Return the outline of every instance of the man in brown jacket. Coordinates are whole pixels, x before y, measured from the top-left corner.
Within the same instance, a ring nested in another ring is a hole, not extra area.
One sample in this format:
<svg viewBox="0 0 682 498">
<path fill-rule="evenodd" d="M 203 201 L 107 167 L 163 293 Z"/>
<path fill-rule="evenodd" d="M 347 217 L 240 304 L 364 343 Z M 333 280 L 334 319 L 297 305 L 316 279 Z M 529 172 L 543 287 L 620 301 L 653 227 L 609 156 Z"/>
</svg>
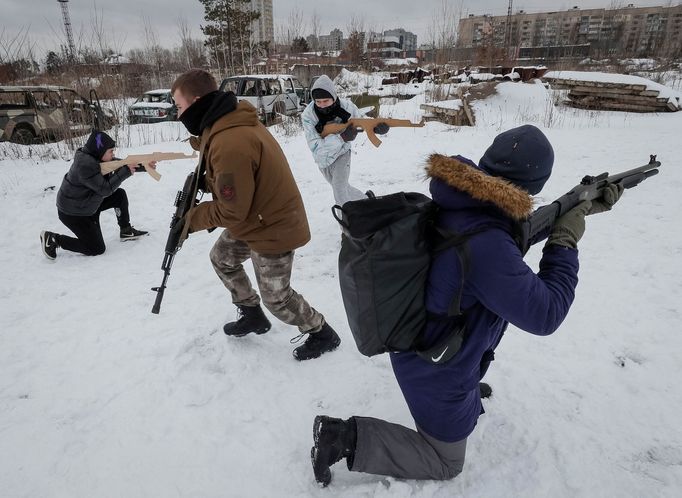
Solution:
<svg viewBox="0 0 682 498">
<path fill-rule="evenodd" d="M 284 154 L 279 145 L 258 119 L 255 108 L 247 102 L 238 103 L 234 94 L 218 91 L 215 79 L 205 70 L 193 69 L 179 76 L 172 86 L 172 93 L 177 106 L 179 119 L 192 135 L 200 137 L 200 151 L 205 167 L 204 185 L 214 199 L 199 204 L 188 213 L 189 233 L 217 227 L 225 228 L 209 254 L 216 273 L 229 291 L 241 315 L 239 319 L 224 326 L 224 332 L 229 336 L 241 337 L 250 333 L 263 334 L 272 326 L 260 307 L 260 300 L 241 264 L 250 258 L 253 264 L 259 289 L 266 308 L 281 321 L 298 327 L 301 334 L 308 334 L 304 343 L 292 352 L 297 361 L 315 358 L 338 347 L 340 339 L 321 314 L 309 305 L 304 298 L 290 287 L 294 250 L 305 245 L 310 239 L 310 232 L 302 199 Z"/>
</svg>

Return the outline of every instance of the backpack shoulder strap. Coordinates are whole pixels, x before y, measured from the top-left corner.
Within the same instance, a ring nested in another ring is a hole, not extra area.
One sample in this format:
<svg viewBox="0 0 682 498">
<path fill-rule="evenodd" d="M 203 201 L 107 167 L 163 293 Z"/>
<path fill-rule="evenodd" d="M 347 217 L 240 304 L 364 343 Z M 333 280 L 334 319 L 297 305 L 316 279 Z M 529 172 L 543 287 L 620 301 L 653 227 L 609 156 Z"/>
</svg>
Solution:
<svg viewBox="0 0 682 498">
<path fill-rule="evenodd" d="M 469 271 L 470 263 L 470 256 L 467 242 L 470 238 L 491 228 L 489 225 L 483 225 L 474 229 L 460 233 L 454 231 L 436 227 L 436 232 L 441 239 L 434 247 L 434 253 L 438 253 L 446 249 L 454 247 L 459 260 L 461 269 L 460 276 L 460 283 L 457 292 L 451 301 L 448 309 L 447 318 L 461 315 L 461 301 L 465 279 Z"/>
</svg>

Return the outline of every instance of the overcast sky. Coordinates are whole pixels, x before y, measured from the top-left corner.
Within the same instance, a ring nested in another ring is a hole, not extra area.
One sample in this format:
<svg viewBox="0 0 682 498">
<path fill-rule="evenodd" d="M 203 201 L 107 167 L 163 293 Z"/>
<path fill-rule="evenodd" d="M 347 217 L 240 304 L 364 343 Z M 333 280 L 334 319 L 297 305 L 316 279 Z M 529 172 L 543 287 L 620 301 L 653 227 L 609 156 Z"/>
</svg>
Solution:
<svg viewBox="0 0 682 498">
<path fill-rule="evenodd" d="M 92 28 L 95 12 L 102 16 L 109 44 L 115 50 L 125 52 L 131 48 L 142 47 L 145 39 L 143 17 L 147 17 L 153 20 L 160 43 L 168 48 L 178 44 L 177 18 L 184 17 L 196 37 L 201 37 L 200 25 L 203 21 L 203 7 L 199 0 L 69 0 L 68 4 L 75 38 L 88 42 L 92 37 Z M 275 30 L 285 23 L 292 9 L 298 8 L 303 11 L 306 27 L 305 34 L 309 33 L 309 21 L 313 11 L 318 13 L 323 34 L 338 26 L 346 34 L 346 27 L 352 16 L 361 19 L 367 28 L 377 31 L 400 27 L 417 34 L 419 44 L 428 41 L 429 26 L 442 0 L 295 0 L 273 0 Z M 61 10 L 58 0 L 0 0 L 0 39 L 5 45 L 18 34 L 26 31 L 41 58 L 47 50 L 57 49 L 65 39 Z M 609 0 L 514 0 L 514 10 L 523 9 L 530 13 L 551 10 L 564 10 L 576 5 L 582 8 L 604 8 L 613 3 Z M 507 10 L 508 0 L 450 0 L 449 5 L 464 16 L 471 14 L 505 15 Z M 665 5 L 668 0 L 632 1 L 637 6 Z M 625 0 L 622 4 L 632 3 Z"/>
</svg>

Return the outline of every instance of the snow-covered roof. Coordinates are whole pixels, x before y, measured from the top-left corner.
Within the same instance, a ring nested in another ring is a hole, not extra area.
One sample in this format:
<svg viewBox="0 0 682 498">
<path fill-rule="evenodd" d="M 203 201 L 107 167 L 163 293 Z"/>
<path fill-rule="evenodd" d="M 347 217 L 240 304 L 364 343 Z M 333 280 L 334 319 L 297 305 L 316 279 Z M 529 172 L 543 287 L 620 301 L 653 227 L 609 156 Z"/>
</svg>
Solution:
<svg viewBox="0 0 682 498">
<path fill-rule="evenodd" d="M 388 59 L 382 59 L 383 63 L 387 65 L 409 65 L 418 64 L 418 61 L 419 62 L 417 58 L 390 58 Z"/>
<path fill-rule="evenodd" d="M 109 64 L 127 64 L 131 62 L 132 61 L 128 58 L 120 54 L 112 54 L 104 59 L 102 63 Z"/>
<path fill-rule="evenodd" d="M 171 89 L 155 89 L 157 90 L 152 90 L 144 92 L 145 94 L 160 95 L 166 94 L 171 92 Z"/>
</svg>

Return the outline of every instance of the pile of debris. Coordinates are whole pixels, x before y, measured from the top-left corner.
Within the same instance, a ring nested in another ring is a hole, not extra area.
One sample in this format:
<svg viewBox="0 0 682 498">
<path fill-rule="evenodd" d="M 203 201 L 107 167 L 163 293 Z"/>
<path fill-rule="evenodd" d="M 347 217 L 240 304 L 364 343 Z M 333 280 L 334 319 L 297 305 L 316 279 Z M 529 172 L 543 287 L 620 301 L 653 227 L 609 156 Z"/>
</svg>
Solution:
<svg viewBox="0 0 682 498">
<path fill-rule="evenodd" d="M 561 90 L 569 90 L 565 103 L 573 107 L 592 110 L 607 110 L 637 112 L 675 112 L 682 109 L 681 95 L 664 86 L 640 77 L 615 74 L 592 72 L 561 71 L 547 73 L 542 79 L 549 83 L 552 89 Z"/>
<path fill-rule="evenodd" d="M 475 117 L 470 107 L 468 100 L 469 94 L 465 95 L 461 87 L 457 87 L 457 99 L 432 102 L 421 104 L 420 108 L 425 111 L 424 118 L 427 122 L 433 120 L 452 125 L 459 126 L 475 126 Z"/>
</svg>

